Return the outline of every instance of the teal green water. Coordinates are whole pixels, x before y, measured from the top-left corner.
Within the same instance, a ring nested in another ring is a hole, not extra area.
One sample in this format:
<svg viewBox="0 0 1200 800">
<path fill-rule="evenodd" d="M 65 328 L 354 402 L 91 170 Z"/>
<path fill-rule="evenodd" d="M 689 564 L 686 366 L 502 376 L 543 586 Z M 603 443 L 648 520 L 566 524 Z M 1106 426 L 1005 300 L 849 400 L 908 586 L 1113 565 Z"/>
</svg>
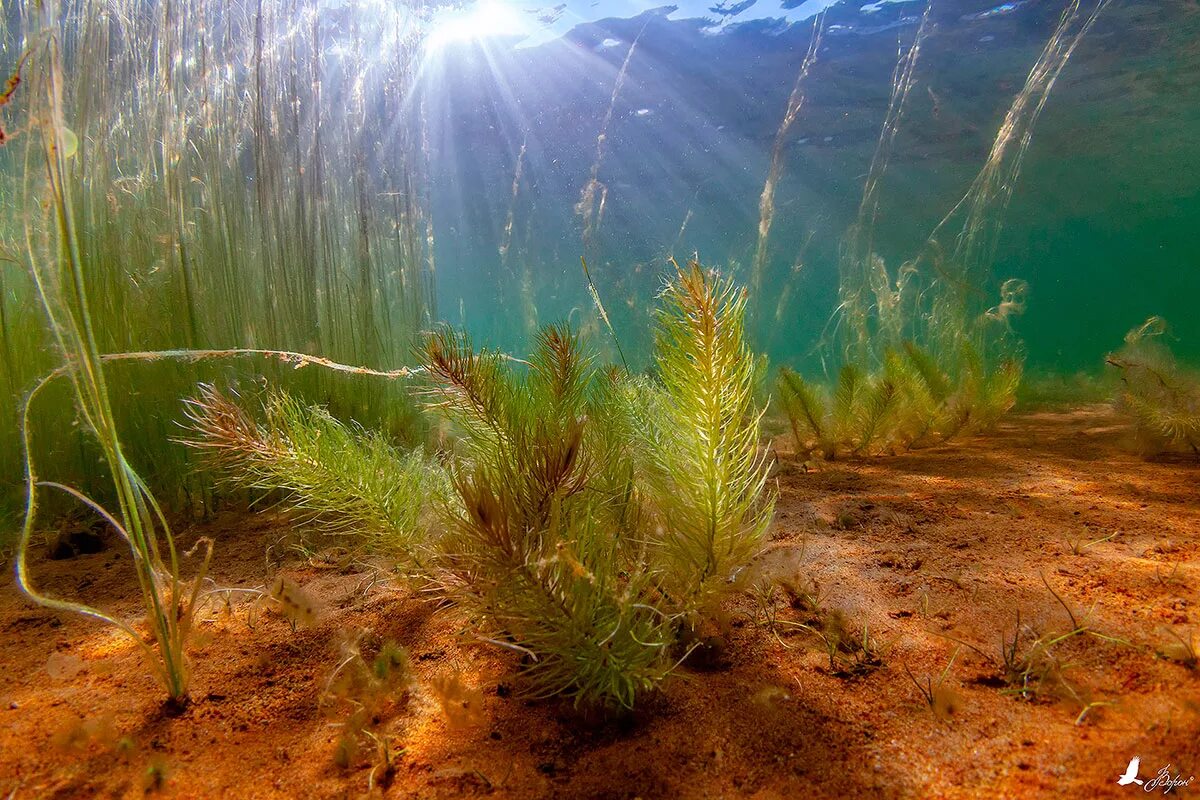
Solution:
<svg viewBox="0 0 1200 800">
<path fill-rule="evenodd" d="M 706 35 L 677 22 L 613 19 L 536 48 L 496 52 L 466 47 L 440 75 L 432 114 L 436 218 L 445 234 L 438 241 L 440 309 L 487 341 L 520 350 L 524 337 L 514 285 L 527 274 L 541 321 L 592 313 L 577 258 L 585 251 L 619 333 L 632 351 L 645 342 L 645 310 L 665 268 L 665 255 L 698 253 L 706 263 L 748 277 L 770 149 L 809 36 L 808 28 Z M 1125 332 L 1155 313 L 1171 321 L 1179 353 L 1200 359 L 1200 322 L 1193 311 L 1200 286 L 1200 170 L 1194 139 L 1200 117 L 1200 18 L 1193 3 L 1108 4 L 1064 68 L 1037 124 L 1009 206 L 993 212 L 1002 229 L 982 290 L 991 293 L 1008 276 L 1030 283 L 1029 305 L 1013 325 L 1024 341 L 1029 368 L 1041 372 L 1101 372 L 1105 353 L 1119 346 Z M 806 103 L 786 139 L 764 290 L 765 321 L 751 333 L 773 362 L 815 368 L 815 351 L 837 302 L 837 254 L 854 216 L 883 119 L 898 46 L 907 47 L 916 27 L 911 6 L 889 10 L 895 26 L 878 32 L 839 3 L 805 88 Z M 882 185 L 875 249 L 892 267 L 916 254 L 932 229 L 964 193 L 984 160 L 1005 112 L 1053 28 L 1063 4 L 1031 3 L 982 20 L 966 18 L 983 3 L 938 4 Z M 596 142 L 628 44 L 641 33 L 613 107 L 597 175 L 607 194 L 603 220 L 590 242 L 575 208 L 596 157 Z M 503 258 L 496 251 L 510 210 L 514 221 L 511 246 Z M 522 142 L 526 147 L 516 201 L 512 201 L 513 174 Z M 623 45 L 599 49 L 601 39 Z"/>
</svg>

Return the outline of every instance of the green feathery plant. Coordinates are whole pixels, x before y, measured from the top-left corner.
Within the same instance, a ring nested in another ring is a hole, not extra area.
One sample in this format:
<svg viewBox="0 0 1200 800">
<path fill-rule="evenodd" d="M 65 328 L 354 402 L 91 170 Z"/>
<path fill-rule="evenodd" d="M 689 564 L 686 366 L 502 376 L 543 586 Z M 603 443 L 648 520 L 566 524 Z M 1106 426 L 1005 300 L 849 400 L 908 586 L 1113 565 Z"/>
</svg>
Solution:
<svg viewBox="0 0 1200 800">
<path fill-rule="evenodd" d="M 1013 406 L 1022 371 L 1019 359 L 1007 359 L 991 371 L 985 369 L 975 350 L 966 341 L 960 344 L 957 374 L 942 369 L 929 353 L 907 340 L 899 350 L 888 350 L 881 369 L 869 374 L 854 362 L 844 365 L 832 390 L 809 382 L 785 366 L 778 375 L 777 398 L 789 421 L 797 452 L 804 455 L 819 453 L 829 460 L 844 455 L 871 455 L 932 445 L 950 440 L 960 434 L 987 430 Z"/>
<path fill-rule="evenodd" d="M 1106 362 L 1120 373 L 1120 380 L 1113 401 L 1115 409 L 1132 421 L 1140 447 L 1147 453 L 1178 451 L 1200 454 L 1200 374 L 1179 365 L 1169 347 L 1162 341 L 1167 329 L 1166 322 L 1160 317 L 1151 317 L 1145 323 L 1127 333 L 1123 349 L 1106 357 Z"/>
<path fill-rule="evenodd" d="M 36 104 L 26 118 L 38 127 L 28 146 L 26 180 L 28 264 L 54 337 L 66 364 L 41 381 L 27 397 L 22 411 L 27 502 L 25 519 L 17 550 L 16 571 L 18 586 L 34 601 L 49 608 L 77 613 L 115 625 L 144 651 L 172 704 L 186 703 L 189 673 L 185 650 L 200 587 L 211 558 L 212 542 L 203 539 L 195 546 L 204 550 L 198 574 L 192 581 L 183 581 L 181 558 L 162 510 L 147 486 L 127 460 L 118 432 L 103 363 L 97 344 L 77 232 L 71 180 L 72 160 L 80 158 L 78 143 L 63 122 L 61 54 L 52 4 L 36 9 L 40 30 L 29 61 L 30 94 Z M 119 533 L 131 549 L 153 645 L 132 625 L 92 606 L 44 595 L 35 587 L 28 566 L 28 550 L 37 519 L 38 493 L 42 486 L 61 490 L 94 510 Z M 111 476 L 118 511 L 111 513 L 73 487 L 39 480 L 31 445 L 31 409 L 45 387 L 64 373 L 69 379 L 79 415 L 97 441 Z M 37 180 L 34 163 L 44 161 L 44 180 Z M 35 218 L 33 209 L 46 208 L 46 221 Z"/>
<path fill-rule="evenodd" d="M 646 568 L 627 455 L 619 437 L 602 427 L 616 412 L 609 406 L 620 391 L 609 384 L 616 378 L 597 375 L 574 332 L 564 326 L 543 328 L 526 369 L 520 369 L 499 352 L 475 352 L 465 337 L 445 329 L 428 336 L 424 360 L 431 379 L 428 406 L 445 417 L 462 438 L 451 469 L 458 500 L 443 507 L 449 527 L 443 543 L 442 580 L 446 591 L 472 613 L 488 631 L 488 640 L 526 654 L 525 670 L 535 696 L 568 695 L 578 704 L 625 707 L 667 675 L 674 628 L 673 618 L 656 607 L 655 575 Z"/>
<path fill-rule="evenodd" d="M 650 414 L 646 415 L 650 437 L 648 481 L 659 518 L 649 544 L 662 571 L 664 587 L 682 609 L 702 608 L 727 590 L 731 577 L 758 552 L 773 514 L 774 495 L 765 489 L 769 467 L 766 450 L 759 447 L 759 425 L 762 413 L 755 405 L 756 360 L 744 341 L 745 290 L 691 262 L 685 270 L 673 263 L 677 274 L 661 294 L 654 363 L 658 394 Z"/>
<path fill-rule="evenodd" d="M 283 493 L 282 505 L 302 524 L 319 523 L 323 532 L 353 534 L 366 539 L 371 550 L 406 559 L 417 558 L 429 526 L 427 517 L 436 497 L 444 497 L 449 491 L 444 472 L 417 450 L 405 453 L 387 441 L 383 434 L 340 422 L 323 409 L 306 405 L 289 395 L 273 391 L 264 398 L 262 422 L 255 420 L 235 398 L 203 384 L 195 397 L 187 401 L 186 413 L 193 435 L 186 443 L 204 452 L 206 462 L 222 482 L 238 489 Z"/>
<path fill-rule="evenodd" d="M 285 502 L 311 516 L 433 555 L 418 566 L 474 619 L 484 640 L 522 653 L 532 696 L 566 695 L 584 707 L 629 708 L 638 695 L 656 686 L 693 645 L 695 624 L 728 591 L 737 572 L 758 552 L 772 514 L 773 496 L 766 490 L 767 463 L 758 443 L 761 412 L 753 402 L 757 363 L 742 339 L 745 292 L 692 264 L 669 282 L 662 296 L 654 375 L 634 378 L 618 368 L 599 369 L 569 326 L 544 327 L 527 363 L 493 351 L 476 351 L 466 336 L 444 328 L 428 335 L 423 348 L 426 405 L 446 426 L 448 479 L 419 455 L 404 456 L 377 437 L 344 425 L 281 394 L 268 396 L 264 422 L 256 421 L 231 398 L 204 387 L 188 408 L 199 445 L 237 486 L 286 492 Z M 434 538 L 420 521 L 422 507 L 434 506 L 446 528 Z"/>
</svg>

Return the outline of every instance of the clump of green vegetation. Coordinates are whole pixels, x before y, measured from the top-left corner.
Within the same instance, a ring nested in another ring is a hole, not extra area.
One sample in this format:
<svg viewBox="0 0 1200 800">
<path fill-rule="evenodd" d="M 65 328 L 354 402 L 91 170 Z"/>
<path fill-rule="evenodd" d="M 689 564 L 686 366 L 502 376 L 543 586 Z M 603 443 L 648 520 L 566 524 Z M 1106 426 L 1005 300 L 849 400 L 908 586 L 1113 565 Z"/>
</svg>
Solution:
<svg viewBox="0 0 1200 800">
<path fill-rule="evenodd" d="M 627 707 L 668 673 L 673 654 L 696 646 L 693 635 L 731 585 L 732 576 L 759 548 L 771 514 L 764 457 L 757 451 L 759 412 L 753 406 L 754 360 L 742 338 L 745 293 L 691 263 L 663 291 L 653 375 L 645 380 L 595 368 L 571 329 L 554 325 L 543 330 L 525 371 L 500 353 L 475 352 L 464 337 L 445 330 L 427 339 L 425 363 L 433 382 L 428 405 L 445 416 L 462 438 L 452 471 L 459 502 L 445 505 L 451 527 L 443 548 L 447 590 L 493 627 L 491 640 L 526 654 L 525 671 L 536 695 L 566 694 L 580 703 Z"/>
<path fill-rule="evenodd" d="M 487 639 L 526 654 L 524 670 L 535 696 L 566 695 L 581 703 L 599 702 L 629 707 L 637 694 L 655 685 L 667 673 L 676 622 L 658 607 L 657 575 L 646 566 L 644 531 L 628 453 L 614 428 L 602 424 L 619 412 L 605 406 L 616 402 L 615 376 L 597 374 L 577 334 L 564 326 L 549 326 L 540 332 L 526 371 L 498 352 L 475 352 L 466 337 L 444 329 L 427 338 L 424 358 L 432 382 L 426 397 L 430 408 L 445 416 L 461 439 L 451 468 L 457 501 L 442 506 L 448 524 L 440 566 L 442 588 L 479 620 Z"/>
<path fill-rule="evenodd" d="M 871 635 L 869 625 L 865 622 L 856 630 L 845 613 L 838 608 L 821 611 L 818 625 L 811 628 L 820 640 L 828 657 L 830 674 L 845 678 L 861 677 L 883 666 L 887 656 L 894 644 L 894 640 L 884 642 Z"/>
<path fill-rule="evenodd" d="M 927 351 L 906 340 L 899 349 L 887 351 L 881 368 L 870 373 L 852 361 L 843 366 L 832 389 L 811 383 L 786 366 L 779 373 L 777 397 L 788 419 L 798 454 L 806 456 L 817 454 L 829 460 L 839 457 L 891 453 L 946 442 L 958 435 L 988 430 L 1013 405 L 1021 375 L 1021 362 L 1010 358 L 991 371 L 986 370 L 975 349 L 963 342 L 953 371 L 944 368 Z"/>
<path fill-rule="evenodd" d="M 935 227 L 918 253 L 892 269 L 876 250 L 880 189 L 914 77 L 928 17 L 927 11 L 908 50 L 902 50 L 893 75 L 892 93 L 875 153 L 866 177 L 858 214 L 843 240 L 839 268 L 839 302 L 821 349 L 822 363 L 836 376 L 831 386 L 822 386 L 785 369 L 779 378 L 778 395 L 802 457 L 817 453 L 829 459 L 844 455 L 880 454 L 945 441 L 957 435 L 986 430 L 1014 405 L 1023 365 L 1019 344 L 1010 328 L 1010 319 L 1024 311 L 1028 286 L 1023 280 L 1009 278 L 998 285 L 999 302 L 988 308 L 995 251 L 1003 218 L 1035 126 L 1059 73 L 1104 6 L 1104 1 L 1085 11 L 1075 4 L 1064 13 L 996 133 L 988 158 L 962 198 Z"/>
<path fill-rule="evenodd" d="M 736 574 L 760 549 L 774 504 L 766 485 L 768 466 L 758 444 L 761 413 L 753 401 L 758 367 L 743 338 L 744 292 L 694 263 L 677 271 L 663 292 L 653 373 L 641 378 L 598 366 L 579 334 L 564 324 L 542 328 L 528 362 L 494 351 L 476 351 L 466 336 L 445 327 L 428 335 L 422 349 L 425 406 L 444 423 L 445 471 L 422 456 L 403 454 L 382 440 L 278 394 L 267 397 L 264 422 L 254 421 L 234 400 L 207 387 L 189 405 L 197 445 L 239 486 L 285 493 L 286 504 L 316 519 L 335 519 L 342 529 L 401 543 L 401 550 L 422 555 L 413 565 L 473 620 L 482 639 L 521 653 L 531 696 L 570 696 L 578 705 L 624 708 L 664 678 L 678 660 L 699 646 L 697 630 L 720 617 L 719 603 L 734 587 Z M 422 523 L 428 513 L 440 524 Z"/>
<path fill-rule="evenodd" d="M 272 391 L 264 398 L 262 421 L 256 420 L 236 398 L 204 384 L 186 405 L 193 435 L 187 442 L 205 454 L 207 464 L 224 484 L 243 489 L 282 494 L 282 503 L 301 524 L 319 525 L 323 533 L 355 533 L 374 551 L 415 559 L 424 543 L 432 500 L 450 491 L 444 472 L 418 450 L 403 452 L 379 433 L 337 421 L 326 409 L 309 406 L 286 394 Z"/>
<path fill-rule="evenodd" d="M 22 463 L 18 408 L 37 378 L 57 366 L 58 353 L 39 309 L 37 282 L 3 262 L 26 262 L 50 243 L 38 222 L 49 190 L 41 161 L 23 157 L 27 146 L 41 145 L 39 61 L 48 47 L 61 55 L 55 98 L 62 121 L 63 186 L 72 194 L 66 211 L 92 312 L 91 334 L 101 355 L 231 347 L 288 349 L 314 353 L 348 363 L 401 366 L 433 314 L 432 230 L 425 209 L 419 115 L 399 111 L 409 101 L 421 39 L 415 25 L 343 25 L 343 10 L 308 1 L 297 6 L 189 0 L 147 6 L 139 0 L 113 0 L 103 5 L 57 1 L 6 5 L 0 29 L 3 95 L 5 146 L 0 148 L 0 201 L 7 212 L 0 224 L 0 263 L 6 266 L 0 296 L 0 550 L 13 543 L 5 517 L 17 517 Z M 408 444 L 420 438 L 419 416 L 402 385 L 357 380 L 335 372 L 268 365 L 264 369 L 179 359 L 110 364 L 104 379 L 118 402 L 112 410 L 125 455 L 171 512 L 204 513 L 222 500 L 190 450 L 172 443 L 176 420 L 164 412 L 201 381 L 227 383 L 261 373 L 290 393 Z M 103 456 L 82 425 L 65 424 L 77 413 L 66 381 L 44 391 L 30 417 L 38 430 L 35 452 L 61 479 L 107 505 L 118 499 L 94 465 Z M 65 500 L 43 502 L 47 515 L 63 511 Z M 335 49 L 343 55 L 334 63 L 324 56 Z M 148 58 L 145 42 L 159 43 Z"/>
<path fill-rule="evenodd" d="M 1020 611 L 1016 612 L 1012 633 L 1000 632 L 998 651 L 989 653 L 975 644 L 952 637 L 947 637 L 974 651 L 997 668 L 996 678 L 1005 692 L 1022 700 L 1055 699 L 1069 701 L 1080 709 L 1075 724 L 1080 724 L 1092 710 L 1110 703 L 1093 700 L 1089 687 L 1069 677 L 1069 672 L 1074 665 L 1063 657 L 1063 646 L 1070 641 L 1088 638 L 1119 645 L 1130 646 L 1128 641 L 1102 633 L 1091 624 L 1091 611 L 1081 614 L 1074 610 L 1043 576 L 1042 580 L 1047 590 L 1064 611 L 1070 623 L 1066 630 L 1040 631 L 1031 626 L 1022 624 Z"/>
<path fill-rule="evenodd" d="M 1166 631 L 1172 640 L 1157 650 L 1159 656 L 1173 661 L 1193 670 L 1200 666 L 1200 638 L 1194 629 L 1188 629 L 1181 633 L 1169 627 Z"/>
<path fill-rule="evenodd" d="M 937 676 L 926 675 L 920 680 L 905 663 L 904 670 L 907 676 L 914 685 L 927 706 L 938 719 L 947 719 L 961 708 L 962 700 L 955 690 L 945 683 L 961 649 L 956 648 L 945 666 Z"/>
<path fill-rule="evenodd" d="M 657 517 L 649 544 L 663 571 L 664 587 L 682 609 L 703 608 L 726 593 L 731 575 L 758 552 L 773 514 L 774 495 L 767 491 L 767 451 L 758 447 L 760 412 L 754 405 L 757 365 L 743 337 L 746 294 L 730 281 L 714 278 L 694 263 L 686 270 L 677 269 L 677 278 L 663 291 L 655 353 L 655 387 L 646 419 L 648 433 L 647 486 Z"/>
<path fill-rule="evenodd" d="M 1113 402 L 1116 409 L 1133 423 L 1139 447 L 1147 454 L 1175 451 L 1200 455 L 1200 374 L 1179 364 L 1163 340 L 1168 328 L 1162 317 L 1152 317 L 1127 334 L 1122 349 L 1108 356 L 1106 362 L 1120 373 L 1120 380 Z"/>
<path fill-rule="evenodd" d="M 191 552 L 203 551 L 198 573 L 192 581 L 184 580 L 181 554 L 159 503 L 126 456 L 97 340 L 75 212 L 70 160 L 78 156 L 78 142 L 64 125 L 62 56 L 54 32 L 58 27 L 51 8 L 43 8 L 37 15 L 45 30 L 38 33 L 28 64 L 31 97 L 44 98 L 30 113 L 30 158 L 43 161 L 46 174 L 44 185 L 28 175 L 27 193 L 44 202 L 44 218 L 28 218 L 29 266 L 64 365 L 40 381 L 23 403 L 21 428 L 26 477 L 26 513 L 16 555 L 16 574 L 19 587 L 34 601 L 49 608 L 77 613 L 115 625 L 143 650 L 173 705 L 182 706 L 187 700 L 189 669 L 185 651 L 212 551 L 212 540 L 200 539 Z M 35 587 L 28 566 L 28 551 L 36 523 L 40 488 L 55 488 L 92 509 L 116 530 L 130 548 L 146 614 L 149 640 L 132 624 L 91 606 L 45 595 Z M 103 455 L 118 507 L 114 514 L 78 490 L 55 481 L 40 481 L 32 447 L 32 407 L 50 382 L 64 375 L 70 383 L 77 412 Z"/>
<path fill-rule="evenodd" d="M 369 790 L 378 784 L 386 788 L 394 778 L 396 758 L 405 751 L 394 746 L 394 737 L 387 729 L 387 720 L 391 712 L 406 702 L 414 682 L 410 658 L 407 650 L 393 640 L 381 641 L 363 631 L 356 635 L 344 638 L 339 645 L 339 660 L 328 677 L 321 698 L 321 704 L 336 711 L 340 718 L 336 725 L 339 733 L 334 746 L 333 761 L 340 769 L 350 769 L 364 756 L 371 767 L 368 777 Z"/>
</svg>

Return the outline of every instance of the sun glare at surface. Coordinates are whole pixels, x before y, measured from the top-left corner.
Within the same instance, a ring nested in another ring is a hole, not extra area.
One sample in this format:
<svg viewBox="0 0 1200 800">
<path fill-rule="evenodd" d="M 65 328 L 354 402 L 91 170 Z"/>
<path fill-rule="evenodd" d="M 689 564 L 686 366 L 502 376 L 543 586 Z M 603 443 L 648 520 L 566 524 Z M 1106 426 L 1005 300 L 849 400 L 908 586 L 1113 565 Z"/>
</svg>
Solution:
<svg viewBox="0 0 1200 800">
<path fill-rule="evenodd" d="M 519 10 L 508 4 L 497 0 L 481 0 L 463 7 L 448 8 L 436 14 L 432 20 L 427 45 L 431 49 L 440 49 L 450 45 L 496 37 L 521 37 L 529 35 L 531 29 Z"/>
</svg>

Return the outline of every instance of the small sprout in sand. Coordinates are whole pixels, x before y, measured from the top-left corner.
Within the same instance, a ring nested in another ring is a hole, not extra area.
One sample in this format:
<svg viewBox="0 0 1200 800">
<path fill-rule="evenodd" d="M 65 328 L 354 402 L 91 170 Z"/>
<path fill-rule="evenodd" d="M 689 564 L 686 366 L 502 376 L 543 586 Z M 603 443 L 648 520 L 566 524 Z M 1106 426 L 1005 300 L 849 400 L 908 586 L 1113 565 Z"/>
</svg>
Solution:
<svg viewBox="0 0 1200 800">
<path fill-rule="evenodd" d="M 359 748 L 356 732 L 343 729 L 336 742 L 333 757 L 334 764 L 339 768 L 344 770 L 350 768 L 357 756 Z"/>
<path fill-rule="evenodd" d="M 934 604 L 930 584 L 923 584 L 918 591 L 917 610 L 922 617 L 929 618 L 948 619 L 954 607 L 952 603 Z"/>
<path fill-rule="evenodd" d="M 462 674 L 458 670 L 435 677 L 430 683 L 430 688 L 440 705 L 451 728 L 468 727 L 483 722 L 483 694 L 479 688 L 469 686 L 463 678 Z"/>
<path fill-rule="evenodd" d="M 1155 564 L 1155 582 L 1164 587 L 1182 584 L 1182 579 L 1180 573 L 1181 562 L 1175 562 L 1169 572 L 1164 572 L 1160 564 Z"/>
<path fill-rule="evenodd" d="M 1169 628 L 1165 630 L 1173 640 L 1157 651 L 1159 656 L 1178 663 L 1187 668 L 1193 670 L 1200 666 L 1200 639 L 1194 630 L 1189 629 L 1181 633 Z"/>
<path fill-rule="evenodd" d="M 746 569 L 747 592 L 755 604 L 754 622 L 767 628 L 785 648 L 789 646 L 781 639 L 781 630 L 810 629 L 806 623 L 780 619 L 781 600 L 786 600 L 787 606 L 808 616 L 807 623 L 815 624 L 820 621 L 822 590 L 816 579 L 807 575 L 804 563 L 806 541 L 798 547 L 781 547 L 767 550 Z"/>
<path fill-rule="evenodd" d="M 935 677 L 927 674 L 922 681 L 915 676 L 905 663 L 904 667 L 905 673 L 916 687 L 927 705 L 935 716 L 940 719 L 947 719 L 958 711 L 961 706 L 961 699 L 957 692 L 945 684 L 947 678 L 960 651 L 961 647 L 957 647 L 954 651 L 943 670 Z"/>
<path fill-rule="evenodd" d="M 1095 545 L 1110 541 L 1119 535 L 1120 531 L 1115 531 L 1107 536 L 1091 540 L 1087 540 L 1085 535 L 1073 536 L 1068 533 L 1063 533 L 1063 540 L 1068 550 L 1072 555 L 1079 556 L 1083 554 L 1087 549 Z"/>
<path fill-rule="evenodd" d="M 315 600 L 295 583 L 280 575 L 275 581 L 270 592 L 270 597 L 276 602 L 279 613 L 289 622 L 293 631 L 300 627 L 307 627 L 313 625 L 317 619 L 317 605 Z"/>
<path fill-rule="evenodd" d="M 833 609 L 824 615 L 816 632 L 822 641 L 829 659 L 830 673 L 838 677 L 861 677 L 883 666 L 894 641 L 882 643 L 870 634 L 868 625 L 864 622 L 860 631 L 854 631 L 846 615 L 838 609 Z"/>
<path fill-rule="evenodd" d="M 123 736 L 117 740 L 114 746 L 114 750 L 119 759 L 123 762 L 128 763 L 137 752 L 137 747 L 136 742 L 131 736 Z"/>
<path fill-rule="evenodd" d="M 378 638 L 361 631 L 357 635 L 344 637 L 339 646 L 339 661 L 327 679 L 322 701 L 338 701 L 355 709 L 364 708 L 376 713 L 395 701 L 402 701 L 413 680 L 410 657 L 403 647 L 391 640 L 382 643 L 373 657 L 364 654 L 364 648 L 374 646 L 369 640 Z"/>
<path fill-rule="evenodd" d="M 383 644 L 373 662 L 373 671 L 375 679 L 389 686 L 407 686 L 411 680 L 411 663 L 408 651 L 393 641 L 388 640 Z"/>
<path fill-rule="evenodd" d="M 1091 714 L 1092 710 L 1116 705 L 1115 701 L 1088 701 L 1083 707 L 1081 711 L 1077 716 L 1074 722 L 1076 726 L 1082 725 Z"/>
<path fill-rule="evenodd" d="M 365 735 L 371 740 L 375 748 L 373 765 L 368 776 L 368 792 L 373 791 L 376 785 L 385 790 L 391 785 L 394 779 L 396 770 L 395 759 L 405 753 L 403 748 L 394 751 L 390 735 L 365 731 Z"/>
<path fill-rule="evenodd" d="M 148 792 L 158 791 L 164 788 L 169 776 L 169 769 L 164 757 L 157 755 L 150 757 L 142 774 L 142 787 Z"/>
</svg>

